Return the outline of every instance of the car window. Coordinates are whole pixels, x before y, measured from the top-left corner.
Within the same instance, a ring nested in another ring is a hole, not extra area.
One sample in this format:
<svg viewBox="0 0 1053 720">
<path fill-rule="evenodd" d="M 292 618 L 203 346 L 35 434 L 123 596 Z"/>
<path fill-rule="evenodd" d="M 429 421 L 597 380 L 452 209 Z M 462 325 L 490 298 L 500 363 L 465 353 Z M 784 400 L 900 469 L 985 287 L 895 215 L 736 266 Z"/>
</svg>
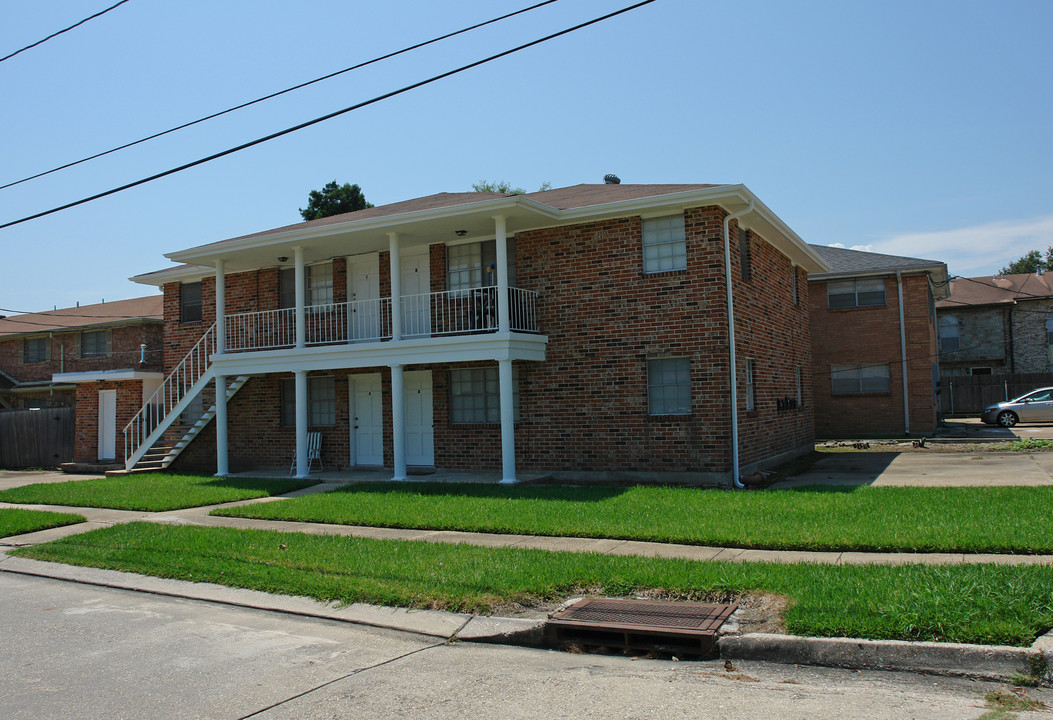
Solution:
<svg viewBox="0 0 1053 720">
<path fill-rule="evenodd" d="M 1024 396 L 1024 400 L 1032 402 L 1049 401 L 1051 395 L 1051 391 L 1047 390 L 1045 391 L 1037 392 Z"/>
</svg>

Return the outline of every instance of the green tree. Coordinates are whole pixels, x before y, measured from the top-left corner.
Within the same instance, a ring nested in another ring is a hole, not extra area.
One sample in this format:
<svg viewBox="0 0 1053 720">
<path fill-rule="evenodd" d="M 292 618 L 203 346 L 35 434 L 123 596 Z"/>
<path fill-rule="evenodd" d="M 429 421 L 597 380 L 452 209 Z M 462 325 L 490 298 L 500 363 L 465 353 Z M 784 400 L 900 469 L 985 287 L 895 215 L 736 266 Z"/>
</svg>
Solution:
<svg viewBox="0 0 1053 720">
<path fill-rule="evenodd" d="M 323 187 L 321 191 L 317 190 L 310 191 L 307 208 L 298 209 L 302 217 L 306 221 L 360 210 L 373 207 L 371 203 L 367 202 L 358 184 L 345 184 L 341 186 L 334 180 Z"/>
<path fill-rule="evenodd" d="M 488 192 L 519 195 L 528 193 L 525 189 L 519 186 L 514 187 L 506 181 L 491 182 L 484 179 L 479 182 L 472 185 L 473 192 Z M 538 192 L 545 191 L 551 189 L 551 183 L 545 180 L 539 188 Z"/>
<path fill-rule="evenodd" d="M 1045 258 L 1039 250 L 1031 250 L 1022 257 L 1012 262 L 1007 266 L 1001 269 L 1000 274 L 1020 274 L 1033 273 L 1040 269 L 1045 270 L 1053 269 L 1053 246 L 1047 249 Z"/>
</svg>

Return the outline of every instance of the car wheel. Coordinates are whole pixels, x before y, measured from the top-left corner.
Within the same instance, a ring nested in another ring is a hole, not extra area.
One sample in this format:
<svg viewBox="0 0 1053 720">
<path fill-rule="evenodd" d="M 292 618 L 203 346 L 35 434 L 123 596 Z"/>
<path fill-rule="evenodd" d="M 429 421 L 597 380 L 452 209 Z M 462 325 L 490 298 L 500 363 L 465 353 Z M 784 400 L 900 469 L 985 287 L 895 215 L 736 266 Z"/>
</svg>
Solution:
<svg viewBox="0 0 1053 720">
<path fill-rule="evenodd" d="M 1018 421 L 1018 418 L 1015 413 L 1008 411 L 1004 411 L 998 414 L 997 419 L 998 424 L 1003 427 L 1012 427 L 1016 425 Z"/>
</svg>

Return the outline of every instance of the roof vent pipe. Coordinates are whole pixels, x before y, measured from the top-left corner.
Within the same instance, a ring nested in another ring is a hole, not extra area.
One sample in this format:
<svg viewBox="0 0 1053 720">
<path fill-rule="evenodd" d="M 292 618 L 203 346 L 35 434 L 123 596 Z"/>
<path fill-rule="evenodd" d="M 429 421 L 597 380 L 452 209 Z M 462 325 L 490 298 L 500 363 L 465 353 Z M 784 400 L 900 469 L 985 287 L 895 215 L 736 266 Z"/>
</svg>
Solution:
<svg viewBox="0 0 1053 720">
<path fill-rule="evenodd" d="M 603 179 L 605 184 L 611 184 L 615 185 L 620 184 L 621 180 L 617 175 L 612 173 L 610 174 L 606 174 Z"/>
</svg>

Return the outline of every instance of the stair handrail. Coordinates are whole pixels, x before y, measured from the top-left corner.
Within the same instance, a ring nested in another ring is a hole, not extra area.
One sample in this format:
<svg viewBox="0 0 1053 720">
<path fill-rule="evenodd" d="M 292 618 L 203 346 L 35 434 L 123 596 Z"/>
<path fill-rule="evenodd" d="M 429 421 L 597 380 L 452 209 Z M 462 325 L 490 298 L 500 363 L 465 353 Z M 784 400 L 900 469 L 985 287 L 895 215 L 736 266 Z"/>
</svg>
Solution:
<svg viewBox="0 0 1053 720">
<path fill-rule="evenodd" d="M 207 371 L 211 365 L 211 357 L 216 351 L 216 326 L 214 322 L 198 341 L 162 382 L 158 388 L 145 402 L 124 428 L 125 450 L 125 462 L 143 445 L 157 426 L 185 396 L 188 391 Z"/>
</svg>

